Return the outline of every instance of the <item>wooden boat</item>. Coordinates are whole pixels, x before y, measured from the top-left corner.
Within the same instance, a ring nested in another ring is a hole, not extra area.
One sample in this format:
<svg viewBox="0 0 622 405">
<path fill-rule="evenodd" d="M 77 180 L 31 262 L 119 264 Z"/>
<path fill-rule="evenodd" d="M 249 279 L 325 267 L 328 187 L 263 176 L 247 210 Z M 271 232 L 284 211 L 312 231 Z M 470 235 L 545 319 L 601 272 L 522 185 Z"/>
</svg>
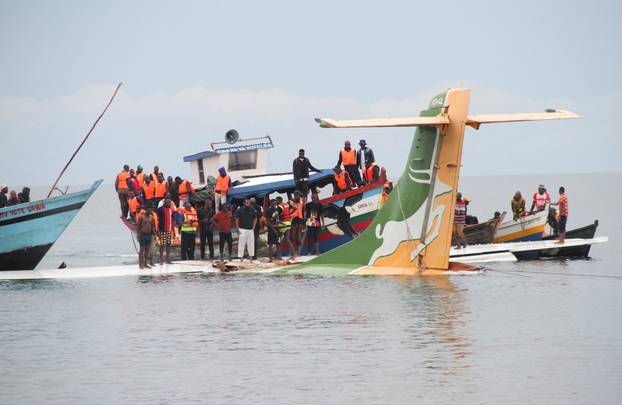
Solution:
<svg viewBox="0 0 622 405">
<path fill-rule="evenodd" d="M 547 210 L 521 217 L 516 220 L 511 219 L 500 223 L 493 241 L 495 243 L 530 241 L 534 241 L 541 240 L 545 231 L 545 227 L 548 216 L 548 211 Z"/>
<path fill-rule="evenodd" d="M 500 216 L 478 224 L 468 225 L 464 226 L 464 235 L 468 245 L 492 243 L 492 242 L 496 235 L 497 230 L 507 214 L 504 211 Z M 454 239 L 451 244 L 456 245 L 456 241 Z"/>
<path fill-rule="evenodd" d="M 6 207 L 0 209 L 0 270 L 33 270 L 60 236 L 79 211 L 101 184 L 103 180 L 97 180 L 90 188 L 73 193 Z"/>
<path fill-rule="evenodd" d="M 553 250 L 544 250 L 540 253 L 542 257 L 561 257 L 584 258 L 589 256 L 591 245 L 587 244 L 588 245 L 576 246 L 560 247 L 559 249 Z M 595 220 L 593 224 L 571 230 L 566 232 L 566 239 L 593 239 L 596 231 L 599 224 L 599 220 Z M 558 235 L 553 234 L 543 238 L 543 240 L 552 240 L 557 239 Z"/>
</svg>

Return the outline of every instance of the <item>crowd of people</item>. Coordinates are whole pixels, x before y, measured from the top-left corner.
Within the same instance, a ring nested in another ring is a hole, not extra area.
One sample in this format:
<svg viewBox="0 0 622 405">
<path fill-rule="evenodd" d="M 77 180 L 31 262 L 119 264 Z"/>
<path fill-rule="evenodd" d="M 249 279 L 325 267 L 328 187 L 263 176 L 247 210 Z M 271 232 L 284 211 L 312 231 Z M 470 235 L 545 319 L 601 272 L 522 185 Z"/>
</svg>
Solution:
<svg viewBox="0 0 622 405">
<path fill-rule="evenodd" d="M 2 208 L 19 204 L 24 203 L 30 202 L 30 188 L 24 186 L 21 192 L 17 192 L 14 190 L 9 191 L 7 184 L 0 184 L 0 208 Z"/>
<path fill-rule="evenodd" d="M 559 188 L 559 200 L 553 203 L 549 194 L 544 185 L 540 184 L 537 190 L 532 197 L 532 203 L 530 209 L 526 211 L 526 201 L 521 192 L 517 190 L 511 201 L 511 208 L 513 215 L 513 220 L 517 221 L 521 218 L 532 214 L 550 209 L 551 206 L 558 206 L 557 210 L 553 209 L 549 211 L 549 215 L 548 222 L 558 235 L 558 243 L 564 243 L 565 239 L 568 214 L 568 198 L 563 186 Z M 469 202 L 468 198 L 463 198 L 462 194 L 457 192 L 454 213 L 453 235 L 457 248 L 466 247 L 467 243 L 464 234 L 464 228 L 467 224 L 467 209 Z M 495 218 L 500 216 L 500 212 L 495 212 Z"/>
<path fill-rule="evenodd" d="M 180 240 L 181 260 L 194 260 L 197 235 L 199 239 L 200 259 L 216 259 L 214 248 L 214 232 L 218 232 L 220 261 L 232 260 L 233 231 L 238 234 L 237 257 L 241 260 L 256 260 L 260 231 L 267 230 L 268 260 L 281 259 L 281 244 L 287 245 L 293 261 L 299 255 L 306 240 L 310 253 L 319 254 L 319 233 L 324 224 L 323 208 L 318 195 L 318 190 L 308 185 L 311 171 L 320 172 L 305 155 L 305 151 L 300 148 L 298 156 L 293 162 L 292 170 L 296 191 L 287 194 L 287 202 L 281 196 L 258 203 L 255 198 L 245 198 L 238 206 L 232 205 L 228 195 L 232 182 L 224 167 L 219 168 L 214 184 L 213 199 L 192 199 L 195 190 L 191 182 L 180 177 L 165 176 L 158 166 L 154 167 L 151 173 L 146 173 L 140 164 L 135 169 L 126 164 L 116 177 L 115 187 L 119 200 L 122 218 L 135 226 L 139 243 L 139 268 L 151 268 L 156 248 L 159 244 L 160 263 L 170 263 L 170 249 L 173 241 Z M 334 194 L 342 193 L 358 187 L 380 181 L 381 175 L 372 150 L 361 140 L 358 152 L 346 141 L 334 169 L 333 184 Z M 387 199 L 392 187 L 391 182 L 386 182 L 383 194 L 383 201 Z"/>
</svg>

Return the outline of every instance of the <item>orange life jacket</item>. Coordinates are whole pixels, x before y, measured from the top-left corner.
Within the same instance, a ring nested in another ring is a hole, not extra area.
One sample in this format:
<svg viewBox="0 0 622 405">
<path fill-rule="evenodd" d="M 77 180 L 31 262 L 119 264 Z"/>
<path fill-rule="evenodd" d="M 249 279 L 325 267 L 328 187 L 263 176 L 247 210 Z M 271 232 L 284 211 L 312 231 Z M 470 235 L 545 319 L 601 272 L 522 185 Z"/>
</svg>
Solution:
<svg viewBox="0 0 622 405">
<path fill-rule="evenodd" d="M 302 219 L 304 216 L 304 212 L 303 214 L 304 208 L 304 202 L 300 201 L 302 202 L 297 203 L 293 201 L 290 201 L 290 205 L 294 206 L 293 207 L 292 217 L 294 218 L 298 218 Z"/>
<path fill-rule="evenodd" d="M 145 183 L 142 188 L 144 193 L 145 199 L 150 200 L 154 198 L 155 194 L 155 182 L 151 181 L 150 183 Z"/>
<path fill-rule="evenodd" d="M 129 176 L 129 172 L 124 171 L 120 171 L 117 176 L 118 184 L 118 189 L 126 189 L 127 191 L 128 187 L 126 181 Z"/>
<path fill-rule="evenodd" d="M 342 163 L 344 166 L 349 165 L 355 165 L 357 164 L 356 153 L 354 149 L 351 149 L 348 151 L 344 149 L 341 152 Z"/>
<path fill-rule="evenodd" d="M 131 197 L 133 198 L 129 199 L 128 203 L 130 211 L 132 214 L 136 214 L 137 211 L 139 206 L 140 206 L 140 201 L 135 197 Z"/>
<path fill-rule="evenodd" d="M 338 174 L 334 174 L 334 178 L 337 184 L 338 189 L 341 191 L 346 191 L 347 189 L 347 184 L 346 179 L 349 179 L 349 175 L 346 171 L 342 171 Z"/>
<path fill-rule="evenodd" d="M 142 188 L 145 182 L 144 180 L 145 176 L 144 172 L 140 172 L 142 173 L 136 174 L 136 178 L 139 184 L 139 187 Z"/>
<path fill-rule="evenodd" d="M 377 165 L 376 163 L 372 163 L 365 171 L 364 173 L 364 177 L 367 183 L 371 183 L 373 180 L 373 173 L 374 169 Z"/>
<path fill-rule="evenodd" d="M 155 182 L 155 197 L 158 198 L 164 198 L 167 190 L 167 185 L 166 181 L 164 181 L 160 183 L 159 182 Z"/>
<path fill-rule="evenodd" d="M 225 175 L 224 177 L 220 175 L 218 175 L 216 179 L 215 190 L 216 193 L 224 194 L 226 195 L 228 191 L 229 187 L 230 176 L 229 175 Z"/>
<path fill-rule="evenodd" d="M 181 232 L 196 232 L 198 225 L 199 226 L 197 213 L 195 209 L 191 207 L 189 210 L 182 208 L 178 209 L 178 212 L 182 213 L 184 217 L 184 221 L 181 227 Z"/>
<path fill-rule="evenodd" d="M 182 198 L 186 197 L 191 193 L 195 191 L 191 183 L 187 180 L 184 180 L 179 186 L 179 197 Z"/>
</svg>

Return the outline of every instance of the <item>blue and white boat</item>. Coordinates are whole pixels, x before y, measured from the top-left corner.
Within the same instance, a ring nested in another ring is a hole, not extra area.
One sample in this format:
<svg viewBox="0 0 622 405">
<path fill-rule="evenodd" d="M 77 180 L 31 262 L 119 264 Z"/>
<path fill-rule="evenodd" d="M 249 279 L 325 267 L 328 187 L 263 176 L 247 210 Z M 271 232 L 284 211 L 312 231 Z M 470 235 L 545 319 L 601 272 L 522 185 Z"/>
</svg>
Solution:
<svg viewBox="0 0 622 405">
<path fill-rule="evenodd" d="M 103 180 L 98 180 L 88 189 L 64 195 L 11 206 L 0 209 L 0 270 L 33 270 L 53 245 L 86 202 L 101 184 Z"/>
</svg>

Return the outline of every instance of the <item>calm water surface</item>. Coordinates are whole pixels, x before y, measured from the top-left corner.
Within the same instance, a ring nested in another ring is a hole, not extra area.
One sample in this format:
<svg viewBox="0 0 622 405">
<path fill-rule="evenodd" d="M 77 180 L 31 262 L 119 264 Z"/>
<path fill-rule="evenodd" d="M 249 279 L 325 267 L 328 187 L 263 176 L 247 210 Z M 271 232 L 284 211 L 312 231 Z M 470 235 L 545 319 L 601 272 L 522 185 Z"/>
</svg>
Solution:
<svg viewBox="0 0 622 405">
<path fill-rule="evenodd" d="M 593 176 L 546 176 L 542 178 L 464 178 L 461 189 L 474 201 L 470 209 L 482 219 L 507 204 L 515 189 L 531 190 L 533 185 L 545 181 L 551 190 L 564 183 L 571 198 L 571 228 L 601 219 L 600 235 L 609 235 L 610 243 L 592 248 L 592 260 L 501 263 L 478 275 L 422 278 L 346 277 L 337 278 L 237 275 L 180 275 L 160 277 L 0 282 L 0 403 L 8 403 L 402 403 L 620 403 L 622 396 L 622 279 L 596 276 L 620 276 L 622 222 L 611 204 L 593 210 L 596 200 L 614 203 L 622 197 L 622 175 Z M 137 263 L 129 234 L 115 219 L 117 207 L 107 187 L 96 194 L 46 258 L 41 268 L 56 267 L 62 260 L 73 266 Z"/>
</svg>

